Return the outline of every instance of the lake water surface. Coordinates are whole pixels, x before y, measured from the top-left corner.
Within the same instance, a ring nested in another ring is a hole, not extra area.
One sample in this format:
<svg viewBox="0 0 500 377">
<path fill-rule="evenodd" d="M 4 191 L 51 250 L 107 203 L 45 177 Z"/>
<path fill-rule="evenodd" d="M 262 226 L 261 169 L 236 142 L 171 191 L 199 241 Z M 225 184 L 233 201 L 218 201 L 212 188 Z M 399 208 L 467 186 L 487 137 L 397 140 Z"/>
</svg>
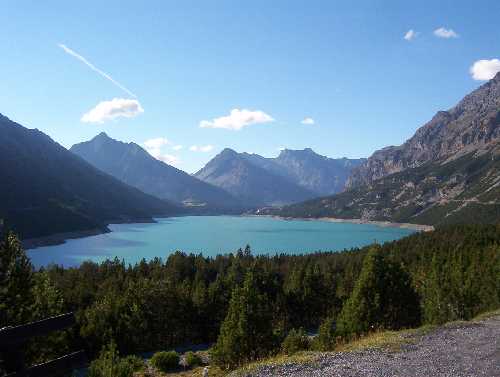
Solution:
<svg viewBox="0 0 500 377">
<path fill-rule="evenodd" d="M 188 216 L 157 219 L 158 223 L 146 224 L 113 224 L 109 226 L 111 233 L 70 240 L 61 245 L 41 247 L 27 251 L 34 265 L 38 267 L 54 263 L 66 266 L 78 266 L 82 261 L 89 260 L 97 262 L 116 257 L 124 259 L 126 263 L 135 263 L 144 258 L 148 260 L 158 256 L 164 258 L 177 250 L 202 254 L 208 256 L 232 252 L 249 244 L 254 254 L 272 254 L 284 252 L 290 254 L 307 253 L 317 251 L 336 251 L 348 248 L 367 245 L 375 241 L 380 243 L 401 238 L 415 231 L 407 229 L 384 227 L 368 224 L 339 223 L 326 221 L 284 220 L 266 217 L 210 216 Z"/>
</svg>

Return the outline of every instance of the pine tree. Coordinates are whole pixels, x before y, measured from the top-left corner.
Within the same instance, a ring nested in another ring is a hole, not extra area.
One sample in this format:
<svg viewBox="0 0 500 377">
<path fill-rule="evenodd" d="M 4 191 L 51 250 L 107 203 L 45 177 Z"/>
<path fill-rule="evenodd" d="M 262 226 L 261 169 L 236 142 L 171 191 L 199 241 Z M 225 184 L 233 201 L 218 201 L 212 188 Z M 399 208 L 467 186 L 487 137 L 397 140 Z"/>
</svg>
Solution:
<svg viewBox="0 0 500 377">
<path fill-rule="evenodd" d="M 3 240 L 0 244 L 0 327 L 17 325 L 27 322 L 31 319 L 31 309 L 33 302 L 33 288 L 34 284 L 33 273 L 33 267 L 29 259 L 26 255 L 17 237 L 12 232 L 7 232 Z"/>
<path fill-rule="evenodd" d="M 212 358 L 216 364 L 225 369 L 231 369 L 244 363 L 267 355 L 276 345 L 272 325 L 272 310 L 267 296 L 258 289 L 258 276 L 253 272 L 248 272 L 246 276 L 242 287 L 235 288 L 232 295 L 227 315 L 221 327 L 220 333 L 216 344 L 211 352 Z"/>
<path fill-rule="evenodd" d="M 352 335 L 361 334 L 380 329 L 396 329 L 408 327 L 419 324 L 420 318 L 420 313 L 418 297 L 411 284 L 411 277 L 398 265 L 386 259 L 378 248 L 373 248 L 367 255 L 363 263 L 363 267 L 352 294 L 345 304 L 339 317 L 337 325 L 337 330 L 339 335 L 348 337 Z"/>
<path fill-rule="evenodd" d="M 335 333 L 335 322 L 333 317 L 327 317 L 320 326 L 319 329 L 318 334 L 314 340 L 314 348 L 320 351 L 330 351 L 334 349 L 336 344 Z"/>
</svg>

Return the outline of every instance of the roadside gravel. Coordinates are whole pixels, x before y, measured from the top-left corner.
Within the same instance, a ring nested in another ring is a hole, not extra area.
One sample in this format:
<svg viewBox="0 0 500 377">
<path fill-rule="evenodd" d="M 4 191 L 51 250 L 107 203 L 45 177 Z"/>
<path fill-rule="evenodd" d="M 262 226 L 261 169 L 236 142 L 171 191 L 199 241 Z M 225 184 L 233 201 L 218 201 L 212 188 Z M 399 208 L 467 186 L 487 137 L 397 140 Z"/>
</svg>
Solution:
<svg viewBox="0 0 500 377">
<path fill-rule="evenodd" d="M 410 344 L 404 344 L 398 352 L 378 349 L 350 352 L 327 353 L 321 354 L 315 362 L 307 364 L 298 364 L 268 365 L 259 367 L 253 372 L 248 372 L 246 376 L 258 377 L 271 376 L 305 376 L 309 377 L 320 376 L 345 377 L 428 377 L 432 376 L 447 377 L 500 377 L 500 315 L 482 321 L 451 324 L 434 330 L 420 337 Z"/>
</svg>

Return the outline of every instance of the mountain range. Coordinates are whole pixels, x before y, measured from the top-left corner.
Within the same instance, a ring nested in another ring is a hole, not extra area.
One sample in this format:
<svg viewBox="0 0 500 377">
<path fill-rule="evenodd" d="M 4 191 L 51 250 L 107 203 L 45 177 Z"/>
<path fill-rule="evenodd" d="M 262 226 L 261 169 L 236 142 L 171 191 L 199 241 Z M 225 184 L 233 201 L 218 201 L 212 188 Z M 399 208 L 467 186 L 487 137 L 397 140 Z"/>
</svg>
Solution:
<svg viewBox="0 0 500 377">
<path fill-rule="evenodd" d="M 0 222 L 6 228 L 12 229 L 24 239 L 43 237 L 60 233 L 80 231 L 106 231 L 106 225 L 111 222 L 152 221 L 153 216 L 166 216 L 181 213 L 181 209 L 173 203 L 153 197 L 125 184 L 92 166 L 82 159 L 55 142 L 39 130 L 25 128 L 0 114 L 0 198 Z"/>
<path fill-rule="evenodd" d="M 439 112 L 411 138 L 401 146 L 391 146 L 376 152 L 352 172 L 346 184 L 347 190 L 339 194 L 292 205 L 279 209 L 266 209 L 258 213 L 297 217 L 322 217 L 353 218 L 429 224 L 441 224 L 467 222 L 498 222 L 500 216 L 500 72 L 495 77 L 468 95 L 450 110 Z"/>
<path fill-rule="evenodd" d="M 250 206 L 257 206 L 280 205 L 304 200 L 314 195 L 309 191 L 290 181 L 253 163 L 243 155 L 238 153 L 231 149 L 226 148 L 206 164 L 207 165 L 195 174 L 196 177 L 206 182 L 226 190 L 246 204 Z"/>
<path fill-rule="evenodd" d="M 350 172 L 352 168 L 359 165 L 364 160 L 334 159 L 328 158 L 317 154 L 310 149 L 298 150 L 283 150 L 277 158 L 266 158 L 256 154 L 238 153 L 232 149 L 226 148 L 209 162 L 199 171 L 194 175 L 199 179 L 224 189 L 250 206 L 274 206 L 287 204 L 319 196 L 341 191 L 344 187 Z"/>
<path fill-rule="evenodd" d="M 317 154 L 310 147 L 303 150 L 295 150 L 285 149 L 281 151 L 278 157 L 274 158 L 267 158 L 254 154 L 249 154 L 243 153 L 244 156 L 255 164 L 284 177 L 302 187 L 310 191 L 316 196 L 335 194 L 344 190 L 348 179 L 354 169 L 366 161 L 366 159 L 330 158 Z"/>
<path fill-rule="evenodd" d="M 69 151 L 38 130 L 25 128 L 0 114 L 0 226 L 12 229 L 24 239 L 36 238 L 71 232 L 104 232 L 110 222 L 153 221 L 153 216 L 168 216 L 186 213 L 241 213 L 251 208 L 261 207 L 256 213 L 295 217 L 332 217 L 348 219 L 377 220 L 436 225 L 461 222 L 496 223 L 500 218 L 500 74 L 468 95 L 450 110 L 439 112 L 401 146 L 391 146 L 378 151 L 367 159 L 332 159 L 317 154 L 310 149 L 298 150 L 283 150 L 276 158 L 268 158 L 255 154 L 241 153 L 225 148 L 193 176 L 155 159 L 137 144 L 117 141 L 102 133 L 87 142 L 75 145 Z"/>
<path fill-rule="evenodd" d="M 360 164 L 363 160 L 331 159 L 316 154 L 310 149 L 299 151 L 284 150 L 277 158 L 266 158 L 254 154 L 238 153 L 229 149 L 224 150 L 195 175 L 190 175 L 154 158 L 139 145 L 115 140 L 103 133 L 86 142 L 74 145 L 69 151 L 38 130 L 26 128 L 2 115 L 0 119 L 0 171 L 2 175 L 0 182 L 0 226 L 14 230 L 23 240 L 79 232 L 95 233 L 107 231 L 107 223 L 153 221 L 153 216 L 167 216 L 181 214 L 207 214 L 240 213 L 259 206 L 280 205 L 297 202 L 342 189 L 352 168 Z"/>
<path fill-rule="evenodd" d="M 204 182 L 176 168 L 156 159 L 136 143 L 126 143 L 112 139 L 104 131 L 89 141 L 76 144 L 69 149 L 71 151 L 102 171 L 111 175 L 123 182 L 151 195 L 174 202 L 202 213 L 224 213 L 244 210 L 241 203 L 225 190 Z"/>
</svg>

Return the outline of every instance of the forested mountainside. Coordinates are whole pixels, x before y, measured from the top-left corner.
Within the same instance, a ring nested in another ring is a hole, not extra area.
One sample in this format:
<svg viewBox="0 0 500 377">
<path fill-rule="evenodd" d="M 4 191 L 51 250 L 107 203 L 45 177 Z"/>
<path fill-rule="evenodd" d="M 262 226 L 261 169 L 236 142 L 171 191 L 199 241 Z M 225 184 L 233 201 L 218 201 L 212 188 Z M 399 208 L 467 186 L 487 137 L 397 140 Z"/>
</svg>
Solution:
<svg viewBox="0 0 500 377">
<path fill-rule="evenodd" d="M 195 177 L 221 188 L 227 191 L 247 205 L 254 206 L 281 205 L 301 201 L 315 196 L 315 194 L 284 177 L 281 175 L 266 169 L 250 161 L 245 155 L 237 153 L 233 150 L 226 148 L 206 164 L 206 166 L 196 173 Z"/>
<path fill-rule="evenodd" d="M 161 199 L 166 199 L 202 212 L 241 212 L 243 208 L 241 203 L 225 190 L 202 181 L 176 168 L 156 159 L 136 143 L 125 143 L 112 139 L 103 132 L 89 141 L 76 144 L 69 149 L 97 168 L 111 175 L 125 183 Z"/>
<path fill-rule="evenodd" d="M 430 122 L 423 127 L 402 147 L 390 147 L 377 152 L 358 168 L 354 170 L 349 182 L 350 188 L 337 195 L 315 199 L 277 209 L 262 209 L 257 213 L 296 217 L 334 217 L 348 219 L 378 220 L 427 224 L 472 223 L 497 223 L 500 219 L 500 73 L 495 78 L 464 98 L 457 106 L 448 112 L 441 112 Z"/>
<path fill-rule="evenodd" d="M 24 239 L 46 236 L 58 233 L 91 230 L 104 230 L 109 222 L 150 221 L 154 215 L 172 215 L 180 212 L 180 208 L 171 203 L 157 199 L 123 183 L 97 169 L 55 142 L 39 130 L 26 128 L 0 115 L 0 215 L 5 227 L 14 230 Z"/>
</svg>

